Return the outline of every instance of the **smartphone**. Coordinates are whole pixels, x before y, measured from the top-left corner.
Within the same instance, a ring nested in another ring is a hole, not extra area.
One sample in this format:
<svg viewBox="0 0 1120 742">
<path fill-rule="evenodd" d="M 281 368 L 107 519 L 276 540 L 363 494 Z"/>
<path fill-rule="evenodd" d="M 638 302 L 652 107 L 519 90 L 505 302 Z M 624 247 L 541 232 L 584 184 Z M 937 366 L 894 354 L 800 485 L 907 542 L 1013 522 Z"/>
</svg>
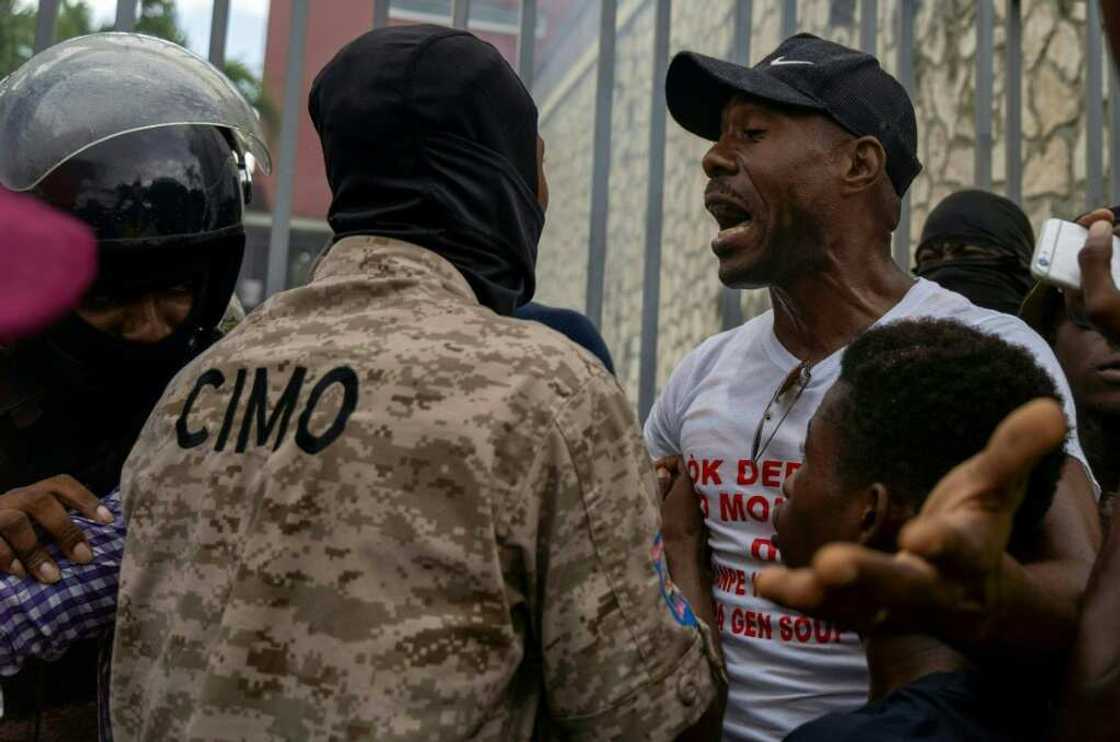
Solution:
<svg viewBox="0 0 1120 742">
<path fill-rule="evenodd" d="M 1078 255 L 1088 239 L 1088 230 L 1075 223 L 1051 218 L 1044 223 L 1038 242 L 1031 261 L 1031 273 L 1038 280 L 1057 286 L 1076 290 L 1081 288 L 1081 273 L 1078 261 Z M 1114 235 L 1111 269 L 1114 282 L 1120 285 L 1120 239 Z"/>
</svg>

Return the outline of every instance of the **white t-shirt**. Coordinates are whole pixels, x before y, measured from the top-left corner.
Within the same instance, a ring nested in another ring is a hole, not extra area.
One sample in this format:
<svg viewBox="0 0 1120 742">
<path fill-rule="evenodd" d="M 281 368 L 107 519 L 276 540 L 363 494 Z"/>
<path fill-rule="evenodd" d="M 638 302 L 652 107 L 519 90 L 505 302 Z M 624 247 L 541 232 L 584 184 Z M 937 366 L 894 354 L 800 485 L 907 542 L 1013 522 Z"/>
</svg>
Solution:
<svg viewBox="0 0 1120 742">
<path fill-rule="evenodd" d="M 762 414 L 786 376 L 801 363 L 782 346 L 773 332 L 773 312 L 766 312 L 736 329 L 709 338 L 680 363 L 654 406 L 645 426 L 645 440 L 653 457 L 679 455 L 688 466 L 707 516 L 716 574 L 714 592 L 731 690 L 724 725 L 725 740 L 780 740 L 797 726 L 827 713 L 855 708 L 866 702 L 869 681 L 864 654 L 857 635 L 782 608 L 755 595 L 753 587 L 756 571 L 780 559 L 772 540 L 774 511 L 782 501 L 781 484 L 801 464 L 807 424 L 839 373 L 842 349 L 812 367 L 810 382 L 795 404 L 774 403 L 762 440 L 774 434 L 757 463 L 750 460 L 752 443 Z M 976 307 L 965 298 L 920 278 L 905 297 L 875 324 L 906 318 L 929 317 L 953 319 L 1027 348 L 1055 379 L 1073 429 L 1075 416 L 1070 389 L 1055 356 L 1044 340 L 1016 317 Z M 1076 436 L 1071 435 L 1066 451 L 1089 469 Z M 775 431 L 775 425 L 788 408 L 788 415 Z"/>
</svg>

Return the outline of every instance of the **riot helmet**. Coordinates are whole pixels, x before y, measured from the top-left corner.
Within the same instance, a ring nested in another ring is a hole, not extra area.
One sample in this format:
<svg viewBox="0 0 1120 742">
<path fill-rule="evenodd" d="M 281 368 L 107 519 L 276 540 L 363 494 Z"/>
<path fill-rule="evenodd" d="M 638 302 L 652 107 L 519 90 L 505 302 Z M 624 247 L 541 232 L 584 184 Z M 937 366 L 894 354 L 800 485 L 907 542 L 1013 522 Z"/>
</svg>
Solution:
<svg viewBox="0 0 1120 742">
<path fill-rule="evenodd" d="M 170 42 L 135 34 L 104 33 L 71 39 L 42 52 L 0 83 L 0 131 L 13 132 L 15 143 L 0 152 L 0 186 L 30 193 L 92 227 L 98 244 L 99 270 L 85 303 L 125 301 L 146 292 L 171 288 L 191 292 L 190 314 L 168 337 L 153 343 L 137 343 L 97 330 L 74 313 L 53 327 L 39 341 L 70 372 L 70 384 L 133 391 L 150 386 L 160 392 L 175 371 L 209 344 L 234 290 L 244 250 L 243 208 L 251 194 L 251 170 L 255 161 L 267 170 L 270 163 L 254 110 L 226 77 L 204 59 Z"/>
</svg>

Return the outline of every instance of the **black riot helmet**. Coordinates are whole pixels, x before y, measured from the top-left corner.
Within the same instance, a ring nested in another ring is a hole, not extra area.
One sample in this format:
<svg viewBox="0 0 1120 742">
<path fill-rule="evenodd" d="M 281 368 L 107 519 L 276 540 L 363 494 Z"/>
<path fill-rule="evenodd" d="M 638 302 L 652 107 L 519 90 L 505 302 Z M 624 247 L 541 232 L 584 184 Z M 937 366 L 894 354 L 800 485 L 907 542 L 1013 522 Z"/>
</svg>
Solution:
<svg viewBox="0 0 1120 742">
<path fill-rule="evenodd" d="M 101 267 L 89 295 L 96 300 L 98 296 L 127 297 L 147 290 L 189 283 L 194 293 L 190 320 L 200 329 L 212 329 L 219 323 L 233 292 L 244 249 L 242 185 L 237 152 L 225 130 L 210 126 L 177 125 L 130 132 L 90 147 L 58 166 L 31 191 L 42 200 L 81 219 L 95 231 Z"/>
<path fill-rule="evenodd" d="M 129 342 L 100 332 L 73 313 L 38 340 L 68 374 L 69 384 L 134 391 L 147 386 L 160 390 L 183 364 L 209 344 L 231 298 L 244 251 L 243 206 L 250 194 L 250 173 L 255 162 L 267 169 L 270 161 L 253 110 L 229 80 L 205 60 L 172 43 L 136 34 L 104 33 L 71 39 L 38 55 L 0 83 L 0 129 L 15 133 L 9 146 L 0 151 L 0 186 L 29 193 L 81 219 L 96 232 L 100 269 L 86 302 L 127 300 L 153 290 L 172 288 L 191 291 L 192 303 L 187 319 L 168 337 L 156 343 Z"/>
</svg>

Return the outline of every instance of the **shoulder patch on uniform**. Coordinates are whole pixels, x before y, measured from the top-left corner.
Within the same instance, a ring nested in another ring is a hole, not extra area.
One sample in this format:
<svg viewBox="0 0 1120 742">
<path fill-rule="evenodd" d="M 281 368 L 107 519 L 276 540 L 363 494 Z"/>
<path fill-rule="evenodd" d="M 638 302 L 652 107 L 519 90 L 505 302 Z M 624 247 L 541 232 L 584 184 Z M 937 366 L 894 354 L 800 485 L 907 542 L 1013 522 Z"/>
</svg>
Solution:
<svg viewBox="0 0 1120 742">
<path fill-rule="evenodd" d="M 653 567 L 659 578 L 661 594 L 677 623 L 683 626 L 696 626 L 698 622 L 688 600 L 673 582 L 670 575 L 664 552 L 664 546 L 661 532 L 659 530 L 654 538 L 650 554 Z"/>
</svg>

